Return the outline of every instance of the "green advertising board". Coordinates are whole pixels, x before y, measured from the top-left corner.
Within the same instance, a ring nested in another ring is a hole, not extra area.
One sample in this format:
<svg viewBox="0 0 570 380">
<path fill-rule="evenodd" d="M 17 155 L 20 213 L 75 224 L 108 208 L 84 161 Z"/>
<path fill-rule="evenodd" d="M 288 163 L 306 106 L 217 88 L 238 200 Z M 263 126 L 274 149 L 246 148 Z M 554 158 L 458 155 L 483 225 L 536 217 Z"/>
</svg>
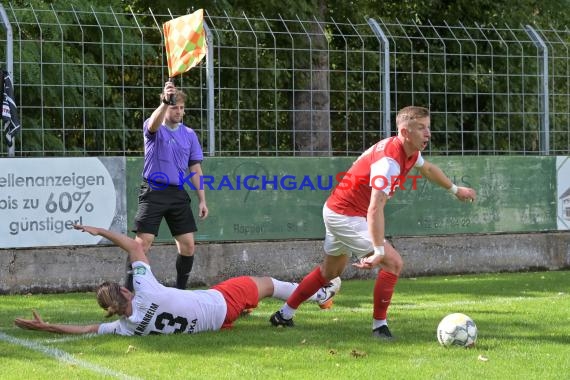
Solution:
<svg viewBox="0 0 570 380">
<path fill-rule="evenodd" d="M 431 157 L 427 159 L 436 164 L 459 186 L 467 186 L 477 190 L 477 201 L 472 203 L 458 202 L 454 196 L 435 185 L 423 180 L 416 191 L 400 191 L 387 204 L 387 233 L 400 236 L 411 235 L 428 235 L 470 233 L 501 233 L 534 232 L 546 230 L 556 230 L 556 184 L 555 157 Z"/>
<path fill-rule="evenodd" d="M 425 157 L 437 165 L 459 186 L 470 186 L 478 192 L 478 200 L 472 203 L 459 202 L 449 193 L 423 179 L 418 179 L 414 189 L 411 180 L 405 181 L 403 189 L 396 192 L 385 208 L 386 232 L 389 236 L 416 236 L 471 233 L 504 233 L 556 230 L 556 182 L 555 157 Z M 212 157 L 203 162 L 203 185 L 206 192 L 210 217 L 198 223 L 197 241 L 228 241 L 281 240 L 294 239 L 323 239 L 322 207 L 333 186 L 338 183 L 339 174 L 347 170 L 356 157 L 315 158 L 285 157 Z M 127 185 L 128 225 L 132 226 L 137 207 L 137 197 L 143 162 L 143 158 L 128 158 L 127 163 Z M 156 241 L 172 241 L 167 225 L 163 223 Z M 193 191 L 186 185 L 195 206 L 197 199 Z"/>
</svg>

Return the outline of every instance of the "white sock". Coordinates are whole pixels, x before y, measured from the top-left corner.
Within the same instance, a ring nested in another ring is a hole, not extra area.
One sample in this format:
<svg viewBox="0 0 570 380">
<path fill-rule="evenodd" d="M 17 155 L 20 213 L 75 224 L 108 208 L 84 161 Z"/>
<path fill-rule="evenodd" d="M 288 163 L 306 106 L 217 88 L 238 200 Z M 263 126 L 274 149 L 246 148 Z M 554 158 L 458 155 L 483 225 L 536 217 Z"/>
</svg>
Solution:
<svg viewBox="0 0 570 380">
<path fill-rule="evenodd" d="M 286 282 L 271 278 L 273 283 L 274 291 L 272 297 L 283 300 L 287 300 L 289 297 L 298 286 L 298 283 L 290 282 Z M 326 296 L 324 290 L 323 292 L 322 288 L 314 294 L 307 300 L 314 301 L 318 301 L 322 299 Z"/>
<path fill-rule="evenodd" d="M 372 328 L 373 330 L 380 327 L 384 325 L 387 325 L 387 320 L 385 319 L 381 320 L 375 319 L 373 319 L 373 323 Z"/>
<path fill-rule="evenodd" d="M 272 297 L 283 300 L 287 300 L 289 297 L 297 287 L 298 285 L 297 283 L 280 281 L 273 278 L 271 278 L 273 285 L 274 289 Z"/>
<path fill-rule="evenodd" d="M 281 314 L 285 319 L 289 319 L 293 318 L 295 313 L 296 309 L 291 308 L 287 303 L 285 303 L 280 310 Z"/>
</svg>

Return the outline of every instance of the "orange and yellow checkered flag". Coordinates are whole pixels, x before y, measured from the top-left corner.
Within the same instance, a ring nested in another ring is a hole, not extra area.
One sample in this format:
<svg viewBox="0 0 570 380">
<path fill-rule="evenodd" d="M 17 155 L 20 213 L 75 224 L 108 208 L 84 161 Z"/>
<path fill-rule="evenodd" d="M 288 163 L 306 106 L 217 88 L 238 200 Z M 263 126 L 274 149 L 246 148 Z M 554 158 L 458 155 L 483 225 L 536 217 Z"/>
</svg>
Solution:
<svg viewBox="0 0 570 380">
<path fill-rule="evenodd" d="M 200 9 L 191 14 L 179 17 L 163 24 L 163 28 L 165 41 L 168 69 L 170 78 L 187 71 L 198 64 L 206 54 L 206 42 L 203 17 L 203 9 Z"/>
</svg>

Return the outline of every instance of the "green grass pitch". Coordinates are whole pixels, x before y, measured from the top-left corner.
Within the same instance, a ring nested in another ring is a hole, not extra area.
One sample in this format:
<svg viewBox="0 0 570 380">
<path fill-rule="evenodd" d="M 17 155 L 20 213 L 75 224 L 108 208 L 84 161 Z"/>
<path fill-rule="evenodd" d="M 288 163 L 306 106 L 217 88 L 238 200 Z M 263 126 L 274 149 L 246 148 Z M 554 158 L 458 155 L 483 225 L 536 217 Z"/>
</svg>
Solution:
<svg viewBox="0 0 570 380">
<path fill-rule="evenodd" d="M 68 336 L 17 329 L 12 322 L 15 317 L 31 317 L 31 309 L 36 308 L 46 321 L 54 323 L 91 323 L 103 321 L 103 312 L 98 306 L 92 293 L 0 296 L 0 378 L 5 379 L 246 379 L 373 379 L 559 379 L 567 377 L 570 366 L 570 271 L 460 275 L 399 279 L 389 314 L 389 323 L 396 340 L 392 342 L 375 341 L 371 336 L 372 290 L 374 281 L 346 280 L 332 310 L 323 311 L 310 302 L 300 308 L 295 319 L 296 328 L 288 329 L 271 327 L 268 322 L 269 315 L 281 305 L 281 301 L 264 300 L 252 314 L 237 321 L 233 330 L 192 335 L 132 337 L 96 336 Z M 438 344 L 435 331 L 440 320 L 451 312 L 462 312 L 472 317 L 478 328 L 478 339 L 475 349 L 445 348 Z"/>
</svg>

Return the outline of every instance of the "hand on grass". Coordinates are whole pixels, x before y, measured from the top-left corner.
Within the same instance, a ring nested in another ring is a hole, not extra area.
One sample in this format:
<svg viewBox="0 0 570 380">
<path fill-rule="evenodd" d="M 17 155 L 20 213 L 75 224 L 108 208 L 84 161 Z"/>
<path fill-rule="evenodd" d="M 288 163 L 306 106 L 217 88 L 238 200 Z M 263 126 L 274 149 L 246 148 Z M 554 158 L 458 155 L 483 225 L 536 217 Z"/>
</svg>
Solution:
<svg viewBox="0 0 570 380">
<path fill-rule="evenodd" d="M 34 330 L 43 330 L 43 328 L 46 324 L 42 319 L 38 312 L 36 310 L 32 310 L 33 315 L 35 319 L 30 319 L 16 318 L 14 322 L 19 327 L 23 329 Z"/>
</svg>

